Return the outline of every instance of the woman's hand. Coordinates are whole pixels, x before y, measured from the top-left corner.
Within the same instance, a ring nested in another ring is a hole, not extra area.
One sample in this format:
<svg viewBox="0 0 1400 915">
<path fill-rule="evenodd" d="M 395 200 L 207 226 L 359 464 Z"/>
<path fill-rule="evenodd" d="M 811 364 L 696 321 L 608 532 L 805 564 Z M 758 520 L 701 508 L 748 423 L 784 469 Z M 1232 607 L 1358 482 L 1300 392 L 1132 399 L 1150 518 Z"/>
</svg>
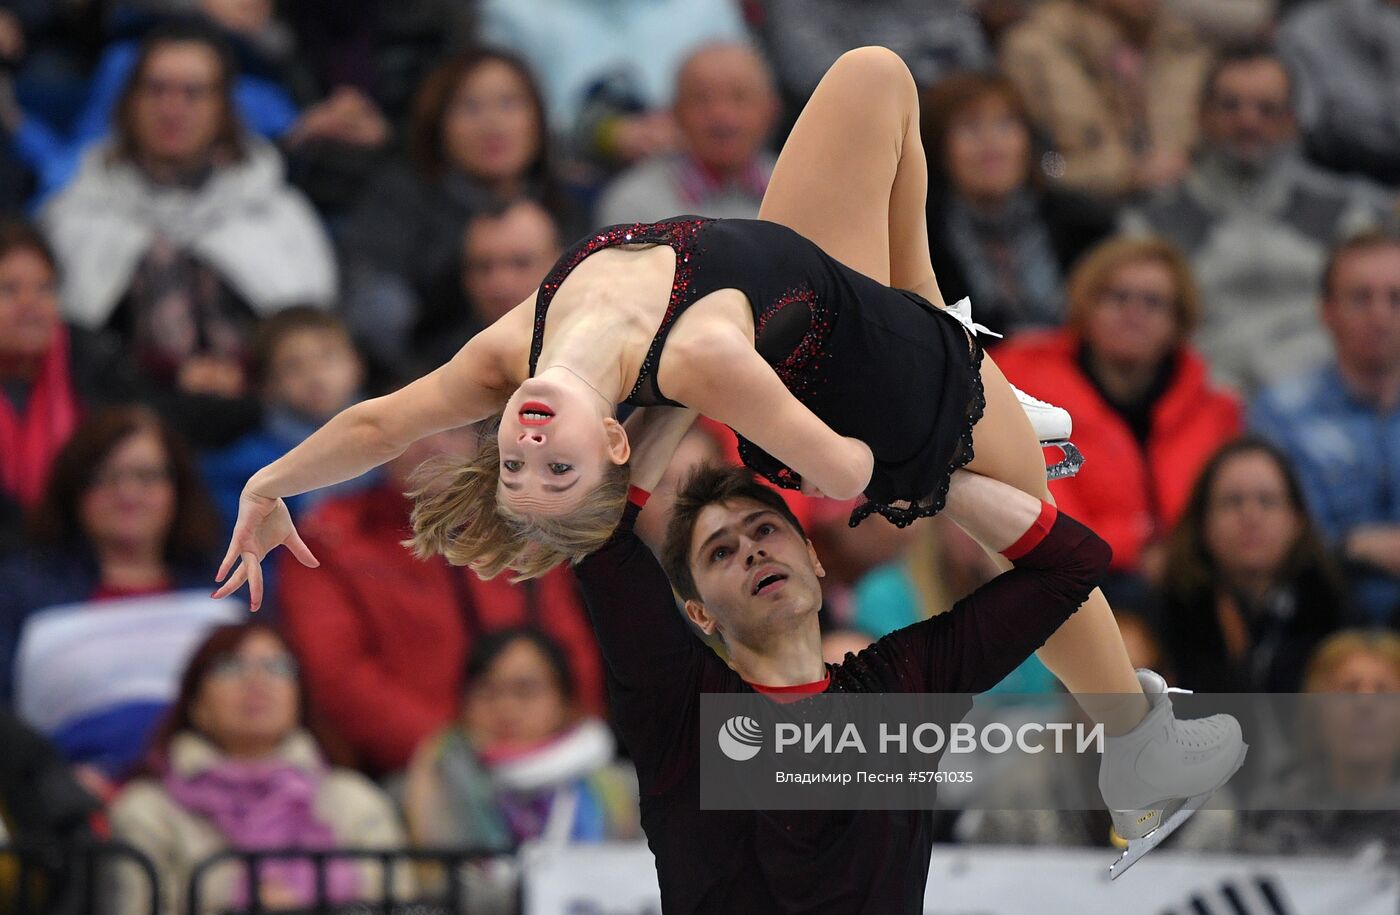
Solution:
<svg viewBox="0 0 1400 915">
<path fill-rule="evenodd" d="M 238 518 L 235 524 L 229 548 L 217 573 L 216 580 L 222 582 L 236 560 L 241 560 L 231 576 L 211 596 L 217 599 L 230 595 L 246 581 L 249 585 L 250 609 L 256 612 L 263 602 L 263 578 L 260 564 L 263 558 L 277 546 L 285 545 L 304 566 L 315 568 L 320 564 L 296 531 L 284 500 L 264 497 L 245 489 L 240 497 Z"/>
</svg>

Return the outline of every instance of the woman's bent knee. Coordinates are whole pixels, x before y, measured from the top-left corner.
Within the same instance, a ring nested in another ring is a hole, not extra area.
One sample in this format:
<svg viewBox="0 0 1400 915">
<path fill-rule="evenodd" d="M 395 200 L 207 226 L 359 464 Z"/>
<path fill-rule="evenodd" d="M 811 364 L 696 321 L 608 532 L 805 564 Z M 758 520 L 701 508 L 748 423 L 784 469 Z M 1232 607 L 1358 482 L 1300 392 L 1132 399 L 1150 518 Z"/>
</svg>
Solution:
<svg viewBox="0 0 1400 915">
<path fill-rule="evenodd" d="M 872 91 L 906 91 L 911 96 L 915 96 L 917 91 L 911 72 L 899 55 L 884 46 L 864 46 L 843 53 L 832 66 L 829 72 L 834 77 L 861 83 Z"/>
</svg>

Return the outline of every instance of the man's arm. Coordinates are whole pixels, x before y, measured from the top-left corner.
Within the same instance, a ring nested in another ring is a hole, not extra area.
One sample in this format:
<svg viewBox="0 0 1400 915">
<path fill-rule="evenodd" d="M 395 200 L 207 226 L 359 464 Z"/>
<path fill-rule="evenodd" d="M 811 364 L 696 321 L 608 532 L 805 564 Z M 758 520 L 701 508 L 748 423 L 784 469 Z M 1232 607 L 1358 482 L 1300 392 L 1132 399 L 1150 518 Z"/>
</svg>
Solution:
<svg viewBox="0 0 1400 915">
<path fill-rule="evenodd" d="M 625 691 L 649 691 L 687 680 L 685 673 L 705 646 L 690 632 L 680 612 L 669 581 L 656 557 L 632 530 L 641 505 L 634 500 L 628 504 L 620 524 L 610 541 L 575 567 L 595 634 L 611 678 Z"/>
<path fill-rule="evenodd" d="M 950 611 L 893 632 L 877 643 L 878 653 L 900 667 L 895 676 L 912 691 L 973 693 L 984 691 L 1000 681 L 1046 641 L 1086 599 L 1108 567 L 1112 552 L 1106 543 L 1086 527 L 1043 502 L 1008 485 L 965 471 L 955 472 L 944 513 L 975 538 L 1009 557 L 1016 566 L 957 602 Z"/>
</svg>

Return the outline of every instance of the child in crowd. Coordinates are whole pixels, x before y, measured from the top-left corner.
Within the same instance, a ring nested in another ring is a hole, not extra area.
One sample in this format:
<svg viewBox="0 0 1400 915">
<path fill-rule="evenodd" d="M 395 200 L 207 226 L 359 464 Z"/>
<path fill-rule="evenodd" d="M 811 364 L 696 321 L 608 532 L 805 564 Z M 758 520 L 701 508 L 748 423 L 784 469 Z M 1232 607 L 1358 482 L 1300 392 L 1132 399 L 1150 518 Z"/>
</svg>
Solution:
<svg viewBox="0 0 1400 915">
<path fill-rule="evenodd" d="M 238 500 L 246 481 L 257 469 L 285 454 L 328 419 L 360 398 L 365 366 L 341 320 L 333 314 L 308 306 L 297 306 L 275 314 L 260 325 L 254 341 L 252 375 L 264 412 L 260 427 L 225 448 L 205 454 L 202 464 L 208 485 L 226 525 L 231 526 L 238 513 Z M 311 501 L 363 488 L 369 477 L 286 500 L 294 515 L 309 508 Z"/>
</svg>

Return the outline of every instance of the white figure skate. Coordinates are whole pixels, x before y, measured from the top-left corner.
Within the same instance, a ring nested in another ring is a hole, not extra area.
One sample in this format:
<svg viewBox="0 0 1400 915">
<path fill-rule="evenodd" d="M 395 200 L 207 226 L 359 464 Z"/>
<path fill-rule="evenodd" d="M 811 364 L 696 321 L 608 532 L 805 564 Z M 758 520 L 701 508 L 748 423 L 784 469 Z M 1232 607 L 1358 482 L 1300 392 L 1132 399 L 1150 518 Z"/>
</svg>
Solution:
<svg viewBox="0 0 1400 915">
<path fill-rule="evenodd" d="M 1057 448 L 1061 453 L 1061 460 L 1047 468 L 1047 478 L 1051 480 L 1075 476 L 1084 462 L 1083 453 L 1069 440 L 1072 430 L 1072 420 L 1068 411 L 1030 396 L 1012 384 L 1012 390 L 1029 419 L 1042 446 Z M 965 297 L 945 309 L 953 316 L 975 337 L 982 334 L 1000 338 L 1002 335 L 974 322 L 971 315 L 970 298 Z"/>
<path fill-rule="evenodd" d="M 1199 719 L 1176 720 L 1169 693 L 1188 691 L 1169 688 L 1157 673 L 1141 668 L 1136 673 L 1151 708 L 1146 716 L 1130 733 L 1106 738 L 1099 776 L 1099 788 L 1109 808 L 1116 833 L 1127 843 L 1127 848 L 1109 869 L 1111 879 L 1116 879 L 1144 855 L 1173 833 L 1240 769 L 1247 751 L 1237 719 L 1222 713 Z"/>
</svg>

